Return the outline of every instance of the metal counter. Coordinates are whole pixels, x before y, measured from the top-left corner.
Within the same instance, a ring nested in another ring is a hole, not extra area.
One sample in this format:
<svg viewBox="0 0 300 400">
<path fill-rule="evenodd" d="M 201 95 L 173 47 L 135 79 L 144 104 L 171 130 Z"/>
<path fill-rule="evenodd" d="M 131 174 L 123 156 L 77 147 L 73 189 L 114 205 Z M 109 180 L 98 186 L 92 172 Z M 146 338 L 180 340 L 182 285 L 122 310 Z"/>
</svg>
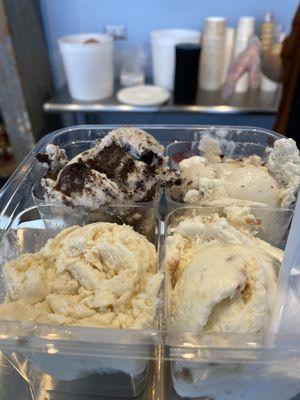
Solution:
<svg viewBox="0 0 300 400">
<path fill-rule="evenodd" d="M 67 87 L 65 86 L 43 105 L 44 111 L 48 113 L 55 112 L 87 113 L 106 112 L 123 112 L 128 113 L 132 112 L 167 113 L 204 113 L 227 114 L 276 114 L 280 98 L 280 89 L 276 92 L 266 92 L 258 90 L 250 90 L 245 93 L 235 93 L 229 100 L 223 101 L 220 90 L 211 92 L 199 90 L 195 105 L 184 105 L 174 104 L 172 97 L 166 104 L 158 106 L 150 106 L 144 107 L 132 106 L 119 103 L 115 95 L 106 99 L 92 102 L 84 102 L 75 100 L 70 97 Z M 116 86 L 116 92 L 120 87 Z"/>
</svg>

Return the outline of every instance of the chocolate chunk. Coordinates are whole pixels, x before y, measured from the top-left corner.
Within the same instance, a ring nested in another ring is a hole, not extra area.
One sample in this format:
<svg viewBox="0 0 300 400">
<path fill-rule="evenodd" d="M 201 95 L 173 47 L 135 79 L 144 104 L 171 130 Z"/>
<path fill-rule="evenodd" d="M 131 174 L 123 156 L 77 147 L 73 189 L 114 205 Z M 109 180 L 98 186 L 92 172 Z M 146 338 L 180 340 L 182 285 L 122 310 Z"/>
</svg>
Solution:
<svg viewBox="0 0 300 400">
<path fill-rule="evenodd" d="M 154 185 L 153 187 L 147 190 L 144 196 L 140 201 L 141 202 L 145 202 L 152 201 L 154 198 L 156 193 L 156 189 Z"/>
<path fill-rule="evenodd" d="M 140 157 L 140 161 L 141 161 L 147 164 L 147 165 L 151 165 L 156 157 L 156 154 L 151 150 L 145 149 L 147 150 L 144 150 Z"/>
<path fill-rule="evenodd" d="M 55 188 L 57 190 L 68 196 L 69 196 L 73 193 L 82 193 L 86 188 L 87 183 L 92 181 L 92 176 L 90 170 L 84 165 L 85 164 L 81 161 L 68 165 L 62 170 Z"/>
<path fill-rule="evenodd" d="M 148 178 L 152 178 L 152 177 L 156 176 L 156 168 L 155 166 L 147 165 L 146 167 L 145 165 L 145 169 L 144 171 L 146 179 Z"/>
<path fill-rule="evenodd" d="M 175 177 L 170 179 L 165 182 L 164 186 L 168 188 L 174 186 L 179 186 L 183 184 L 183 179 L 179 177 Z M 188 186 L 192 184 L 192 181 L 188 181 L 187 184 Z"/>
<path fill-rule="evenodd" d="M 60 169 L 55 169 L 57 170 L 49 170 L 44 176 L 45 179 L 50 179 L 55 181 L 57 178 L 60 171 Z"/>
<path fill-rule="evenodd" d="M 139 191 L 143 192 L 145 190 L 145 186 L 144 181 L 140 180 L 141 181 L 137 181 L 136 184 L 136 189 Z"/>
<path fill-rule="evenodd" d="M 122 147 L 118 146 L 116 143 L 112 143 L 112 144 L 105 148 L 96 155 L 93 159 L 89 159 L 86 164 L 88 167 L 102 173 L 106 174 L 109 179 L 116 179 L 123 182 L 127 179 L 128 174 L 134 170 L 135 165 L 133 160 Z"/>
<path fill-rule="evenodd" d="M 158 166 L 162 166 L 163 162 L 163 157 L 157 157 L 157 164 Z"/>
<path fill-rule="evenodd" d="M 50 167 L 51 161 L 48 155 L 44 153 L 39 153 L 35 156 L 38 162 L 48 164 Z"/>
</svg>

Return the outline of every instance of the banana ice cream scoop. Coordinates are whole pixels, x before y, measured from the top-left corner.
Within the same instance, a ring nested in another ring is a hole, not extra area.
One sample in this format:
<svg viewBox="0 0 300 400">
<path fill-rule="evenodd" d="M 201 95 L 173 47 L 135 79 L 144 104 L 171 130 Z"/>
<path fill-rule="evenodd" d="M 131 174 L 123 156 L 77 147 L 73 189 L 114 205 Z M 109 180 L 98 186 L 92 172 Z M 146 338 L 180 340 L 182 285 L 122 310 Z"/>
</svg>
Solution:
<svg viewBox="0 0 300 400">
<path fill-rule="evenodd" d="M 21 255 L 19 258 L 4 265 L 3 274 L 7 295 L 6 300 L 0 307 L 0 319 L 13 320 L 27 320 L 44 323 L 117 328 L 144 328 L 152 326 L 159 302 L 158 293 L 163 277 L 157 270 L 157 260 L 155 247 L 143 236 L 136 232 L 130 226 L 99 222 L 82 227 L 73 226 L 62 231 L 54 238 L 49 240 L 43 248 L 37 253 Z"/>
<path fill-rule="evenodd" d="M 145 202 L 154 200 L 163 186 L 176 183 L 178 177 L 176 173 L 168 168 L 168 158 L 164 156 L 164 147 L 158 143 L 154 137 L 141 129 L 130 127 L 114 129 L 96 143 L 94 147 L 79 154 L 69 161 L 65 152 L 57 146 L 51 145 L 46 146 L 46 153 L 37 155 L 38 161 L 48 165 L 48 171 L 42 180 L 42 185 L 45 190 L 45 199 L 50 202 L 59 203 L 75 206 L 81 206 L 91 209 L 95 209 L 104 204 L 131 202 Z"/>
<path fill-rule="evenodd" d="M 230 218 L 222 217 L 217 214 L 206 216 L 199 216 L 188 218 L 179 223 L 170 236 L 166 240 L 166 247 L 165 266 L 170 282 L 170 323 L 173 329 L 186 331 L 201 332 L 261 333 L 267 330 L 277 291 L 277 278 L 280 265 L 283 255 L 282 251 L 259 239 L 252 232 L 252 226 L 260 222 L 250 215 L 245 219 L 245 225 L 239 225 L 229 212 Z"/>
<path fill-rule="evenodd" d="M 300 155 L 295 142 L 291 139 L 281 139 L 274 141 L 274 148 L 267 148 L 264 159 L 258 156 L 247 156 L 237 159 L 221 156 L 221 148 L 216 139 L 204 136 L 198 148 L 203 152 L 202 156 L 195 156 L 181 161 L 179 165 L 182 181 L 180 191 L 181 195 L 176 191 L 177 195 L 184 203 L 199 204 L 207 206 L 216 206 L 239 205 L 283 207 L 288 206 L 295 202 L 300 185 Z"/>
</svg>

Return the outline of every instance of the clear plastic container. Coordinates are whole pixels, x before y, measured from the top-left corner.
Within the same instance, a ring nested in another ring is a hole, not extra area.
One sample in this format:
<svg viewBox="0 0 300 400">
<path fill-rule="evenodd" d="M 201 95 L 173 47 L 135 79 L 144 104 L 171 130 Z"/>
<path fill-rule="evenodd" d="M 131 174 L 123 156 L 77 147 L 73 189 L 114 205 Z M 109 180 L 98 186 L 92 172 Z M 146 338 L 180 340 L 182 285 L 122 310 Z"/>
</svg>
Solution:
<svg viewBox="0 0 300 400">
<path fill-rule="evenodd" d="M 261 129 L 253 128 L 225 127 L 209 127 L 195 133 L 193 140 L 177 141 L 169 144 L 165 150 L 169 158 L 170 166 L 175 169 L 179 169 L 178 165 L 180 161 L 197 155 L 201 155 L 199 148 L 200 141 L 203 136 L 209 134 L 211 138 L 218 140 L 222 155 L 232 158 L 247 157 L 253 155 L 261 156 L 264 161 L 266 147 L 272 147 L 276 140 L 284 137 L 277 133 Z M 183 201 L 181 192 L 179 187 L 174 187 L 165 191 L 169 211 L 187 204 Z"/>
<path fill-rule="evenodd" d="M 0 330 L 5 326 L 9 326 L 14 335 L 21 335 L 23 339 L 16 340 L 16 348 L 11 348 L 12 352 L 5 351 L 7 356 L 18 371 L 30 382 L 33 391 L 37 393 L 42 390 L 52 390 L 53 386 L 58 390 L 67 393 L 77 393 L 93 395 L 112 395 L 116 397 L 132 398 L 140 394 L 144 389 L 146 384 L 148 365 L 154 354 L 153 332 L 147 330 L 90 328 L 38 324 L 27 322 L 0 322 Z M 25 253 L 36 252 L 50 239 L 63 229 L 76 224 L 85 224 L 85 215 L 79 216 L 65 212 L 65 207 L 47 205 L 40 215 L 41 208 L 33 207 L 25 210 L 14 219 L 2 238 L 0 245 L 1 256 L 0 265 Z M 93 222 L 111 222 L 121 224 L 125 223 L 132 226 L 135 230 L 147 236 L 148 240 L 152 241 L 158 250 L 159 244 L 160 228 L 158 219 L 154 208 L 117 206 L 118 207 L 104 207 Z M 2 280 L 0 290 L 0 301 L 5 299 L 5 290 Z M 154 322 L 153 328 L 160 327 L 159 318 Z M 53 206 L 56 210 L 53 217 Z"/>
<path fill-rule="evenodd" d="M 43 137 L 23 161 L 16 171 L 0 192 L 0 212 L 1 219 L 0 232 L 9 223 L 10 219 L 26 208 L 34 204 L 32 196 L 29 193 L 36 182 L 40 181 L 45 171 L 37 161 L 35 157 L 37 153 L 44 152 L 48 143 L 50 143 L 65 148 L 69 156 L 74 156 L 85 149 L 89 148 L 93 145 L 95 141 L 100 139 L 111 130 L 120 127 L 120 125 L 80 125 L 59 130 L 49 134 Z M 227 135 L 228 139 L 235 141 L 241 141 L 257 143 L 263 146 L 272 145 L 274 141 L 282 136 L 274 132 L 260 128 L 248 127 L 220 126 L 210 126 L 188 125 L 176 126 L 142 125 L 138 127 L 144 129 L 155 137 L 162 144 L 167 145 L 176 141 L 186 141 L 192 143 L 199 140 L 199 136 L 208 132 L 212 134 L 220 133 Z M 162 214 L 166 213 L 166 206 L 162 206 Z M 166 194 L 168 198 L 168 190 Z"/>
<path fill-rule="evenodd" d="M 263 392 L 266 400 L 291 400 L 300 390 L 300 338 L 297 326 L 300 319 L 300 306 L 299 285 L 290 284 L 289 291 L 293 295 L 292 318 L 287 321 L 283 334 L 261 336 L 228 334 L 201 335 L 189 332 L 176 332 L 165 329 L 165 318 L 158 319 L 160 329 L 146 330 L 126 330 L 71 327 L 0 321 L 0 350 L 9 357 L 9 361 L 19 373 L 20 379 L 27 381 L 36 398 L 45 398 L 54 392 L 59 393 L 59 399 L 99 398 L 129 398 L 137 396 L 139 400 L 178 399 L 182 396 L 207 396 L 211 386 L 215 388 L 215 400 L 231 400 L 230 395 L 243 385 L 252 390 L 251 400 L 261 400 Z M 45 231 L 60 229 L 69 224 L 91 222 L 76 215 L 60 217 L 59 206 L 39 204 L 38 210 L 32 196 L 32 188 L 40 179 L 44 172 L 34 156 L 39 152 L 44 151 L 47 143 L 74 148 L 74 155 L 78 153 L 78 147 L 89 145 L 117 126 L 78 126 L 55 132 L 43 138 L 22 163 L 0 193 L 0 246 L 4 245 L 9 231 L 12 239 L 18 231 L 22 242 L 14 240 L 10 244 L 10 249 L 14 249 L 16 257 L 25 245 L 26 249 L 36 250 Z M 140 126 L 165 144 L 178 140 L 192 142 L 201 132 L 226 129 L 231 132 L 233 138 L 241 132 L 246 141 L 255 141 L 263 146 L 270 145 L 280 136 L 272 132 L 254 128 L 190 126 Z M 129 213 L 112 212 L 112 207 L 102 208 L 102 215 L 98 216 L 107 220 L 118 217 L 118 222 L 132 223 Z M 269 229 L 274 235 L 274 244 L 279 243 L 286 228 L 287 219 L 277 209 L 274 214 L 281 224 L 276 236 L 275 229 Z M 142 217 L 135 227 L 152 240 L 157 240 L 157 230 L 144 230 Z M 154 215 L 151 207 L 146 212 L 141 206 L 140 215 Z M 77 373 L 83 369 L 90 372 L 78 378 Z M 0 277 L 0 295 L 4 296 L 3 282 Z M 227 340 L 221 346 L 217 339 L 221 337 Z M 1 246 L 0 261 L 5 253 Z M 224 365 L 227 372 L 224 379 Z M 292 275 L 294 283 L 297 275 Z"/>
<path fill-rule="evenodd" d="M 292 399 L 299 391 L 300 385 L 299 375 L 300 365 L 296 360 L 298 356 L 293 360 L 285 354 L 284 346 L 279 352 L 278 344 L 287 345 L 286 339 L 270 335 L 261 335 L 218 333 L 206 333 L 170 331 L 167 342 L 171 358 L 171 368 L 173 384 L 177 394 L 185 398 L 206 398 L 218 400 L 237 400 L 241 399 L 270 400 Z M 262 221 L 262 226 L 257 236 L 273 245 L 284 249 L 293 211 L 288 209 L 253 209 L 251 213 Z M 170 235 L 179 222 L 188 217 L 200 215 L 222 214 L 222 208 L 207 208 L 191 206 L 177 209 L 168 215 L 166 222 L 165 235 Z M 165 287 L 165 301 L 167 328 L 169 324 L 171 311 L 170 306 L 171 283 L 170 276 L 166 270 Z M 271 222 L 272 228 L 267 227 Z M 182 343 L 182 348 L 177 344 Z"/>
</svg>

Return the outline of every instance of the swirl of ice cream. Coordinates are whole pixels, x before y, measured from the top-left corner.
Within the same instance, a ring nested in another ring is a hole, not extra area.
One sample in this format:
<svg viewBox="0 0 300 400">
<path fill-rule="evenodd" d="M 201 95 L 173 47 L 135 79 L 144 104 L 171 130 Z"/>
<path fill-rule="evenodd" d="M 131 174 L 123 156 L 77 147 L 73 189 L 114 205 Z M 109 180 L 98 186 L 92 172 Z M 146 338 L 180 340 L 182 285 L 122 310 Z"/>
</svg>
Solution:
<svg viewBox="0 0 300 400">
<path fill-rule="evenodd" d="M 207 332 L 262 333 L 267 329 L 274 303 L 277 290 L 277 276 L 283 252 L 267 243 L 255 237 L 249 228 L 260 223 L 252 215 L 244 216 L 244 225 L 237 221 L 229 208 L 227 218 L 217 215 L 191 217 L 181 221 L 166 240 L 166 247 L 165 266 L 170 282 L 171 315 L 170 319 L 172 328 L 186 331 Z"/>
<path fill-rule="evenodd" d="M 198 204 L 215 206 L 238 205 L 285 207 L 295 202 L 300 185 L 300 155 L 295 142 L 291 139 L 279 139 L 274 142 L 274 148 L 266 148 L 266 162 L 260 156 L 253 156 L 236 159 L 228 157 L 221 157 L 221 149 L 218 140 L 205 135 L 202 139 L 199 146 L 202 156 L 196 156 L 180 161 L 179 167 L 183 181 L 180 192 L 184 202 Z"/>
<path fill-rule="evenodd" d="M 21 255 L 18 259 L 4 265 L 3 272 L 7 296 L 6 302 L 0 305 L 0 318 L 8 320 L 28 320 L 43 323 L 120 328 L 143 328 L 152 326 L 159 301 L 158 293 L 163 277 L 157 270 L 157 259 L 154 245 L 143 236 L 136 232 L 129 226 L 102 222 L 88 225 L 83 227 L 75 226 L 65 229 L 52 239 L 37 253 Z"/>
<path fill-rule="evenodd" d="M 90 209 L 95 209 L 104 204 L 131 202 L 145 202 L 154 200 L 162 187 L 176 182 L 178 176 L 168 168 L 168 158 L 164 156 L 164 148 L 149 134 L 141 129 L 130 127 L 114 129 L 96 143 L 94 147 L 77 155 L 68 161 L 64 150 L 51 144 L 46 147 L 46 153 L 37 156 L 38 161 L 49 164 L 49 171 L 42 180 L 42 184 L 45 189 L 45 197 L 49 202 L 62 203 L 74 206 L 83 206 Z"/>
</svg>

